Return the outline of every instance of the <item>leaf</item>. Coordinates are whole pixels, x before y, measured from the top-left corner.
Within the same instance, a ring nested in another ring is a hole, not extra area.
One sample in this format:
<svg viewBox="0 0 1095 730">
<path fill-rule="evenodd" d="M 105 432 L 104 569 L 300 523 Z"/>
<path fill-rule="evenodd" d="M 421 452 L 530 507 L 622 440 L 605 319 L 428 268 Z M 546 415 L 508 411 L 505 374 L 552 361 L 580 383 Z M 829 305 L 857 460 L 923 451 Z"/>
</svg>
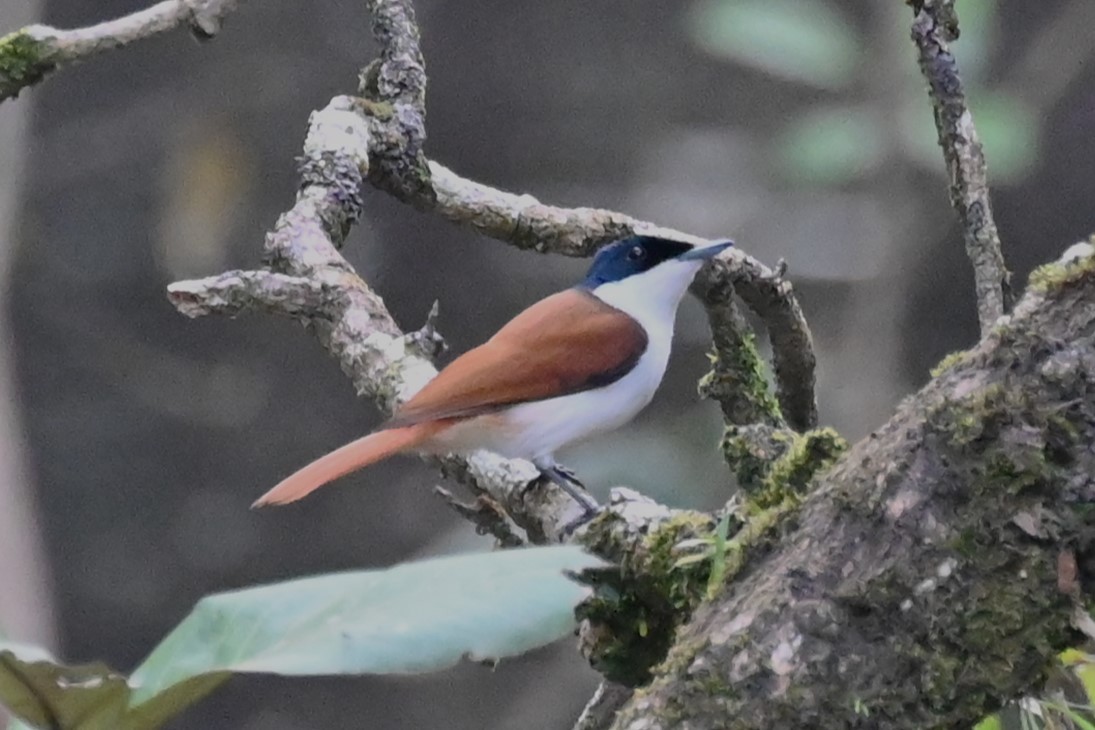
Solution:
<svg viewBox="0 0 1095 730">
<path fill-rule="evenodd" d="M 974 730 L 1002 730 L 1002 725 L 998 714 L 994 714 L 984 719 L 974 726 Z"/>
<path fill-rule="evenodd" d="M 0 700 L 15 714 L 33 726 L 60 729 L 112 730 L 121 727 L 120 718 L 125 711 L 129 690 L 124 677 L 102 664 L 62 666 L 48 653 L 39 648 L 8 642 L 0 642 Z"/>
<path fill-rule="evenodd" d="M 1095 725 L 1069 706 L 1065 705 L 1058 705 L 1057 708 L 1061 713 L 1065 715 L 1081 730 L 1095 730 Z"/>
<path fill-rule="evenodd" d="M 726 569 L 727 542 L 729 534 L 729 524 L 732 512 L 727 511 L 722 517 L 717 525 L 714 537 L 712 564 L 706 588 L 706 595 L 709 600 L 713 599 L 721 589 L 725 581 Z"/>
<path fill-rule="evenodd" d="M 955 5 L 959 18 L 960 38 L 950 46 L 956 59 L 964 82 L 971 87 L 980 85 L 989 69 L 988 61 L 993 50 L 997 45 L 1000 33 L 1000 16 L 998 0 L 958 0 Z M 906 29 L 902 35 L 907 35 Z"/>
<path fill-rule="evenodd" d="M 492 660 L 519 654 L 566 636 L 575 626 L 574 609 L 591 591 L 567 575 L 603 565 L 601 560 L 569 545 L 456 556 L 405 564 L 385 570 L 339 573 L 214 595 L 201 600 L 189 616 L 158 645 L 128 680 L 101 664 L 78 667 L 64 667 L 43 651 L 0 642 L 0 700 L 32 724 L 66 730 L 144 730 L 157 727 L 236 673 L 311 675 L 420 673 L 449 667 L 464 658 Z"/>
<path fill-rule="evenodd" d="M 1015 182 L 1032 169 L 1037 161 L 1041 133 L 1039 116 L 1015 95 L 976 89 L 966 95 L 983 147 L 990 183 Z M 906 155 L 929 170 L 945 171 L 942 154 L 939 148 L 930 105 L 922 98 L 910 97 L 906 104 L 901 129 Z"/>
<path fill-rule="evenodd" d="M 852 80 L 862 49 L 853 25 L 843 18 L 835 5 L 825 0 L 698 0 L 687 17 L 688 30 L 695 43 L 708 53 L 752 66 L 773 75 L 828 89 L 844 88 Z"/>
<path fill-rule="evenodd" d="M 840 107 L 813 110 L 794 120 L 777 139 L 779 158 L 787 175 L 793 179 L 824 184 L 837 184 L 850 181 L 870 173 L 881 160 L 884 149 L 883 134 L 876 116 L 867 108 Z"/>
</svg>

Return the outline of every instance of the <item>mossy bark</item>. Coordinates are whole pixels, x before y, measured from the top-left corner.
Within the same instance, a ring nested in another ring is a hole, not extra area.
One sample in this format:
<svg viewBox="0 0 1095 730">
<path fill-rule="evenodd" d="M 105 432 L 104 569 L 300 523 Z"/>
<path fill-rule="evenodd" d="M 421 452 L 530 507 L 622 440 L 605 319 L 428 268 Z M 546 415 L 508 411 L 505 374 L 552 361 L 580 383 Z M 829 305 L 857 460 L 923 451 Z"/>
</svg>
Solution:
<svg viewBox="0 0 1095 730">
<path fill-rule="evenodd" d="M 1095 483 L 1095 264 L 1090 258 L 1033 287 L 1012 316 L 903 406 L 885 426 L 856 445 L 818 478 L 801 508 L 785 518 L 780 546 L 752 557 L 721 594 L 695 608 L 651 682 L 624 707 L 613 726 L 619 730 L 773 728 L 967 728 L 1003 702 L 1037 688 L 1059 651 L 1080 640 L 1069 619 L 1077 601 L 1089 604 L 1095 592 Z M 1061 555 L 1077 557 L 1078 576 L 1058 575 Z"/>
<path fill-rule="evenodd" d="M 34 37 L 25 29 L 0 37 L 0 101 L 17 96 L 22 88 L 36 83 L 55 68 L 54 54 L 46 43 Z"/>
</svg>

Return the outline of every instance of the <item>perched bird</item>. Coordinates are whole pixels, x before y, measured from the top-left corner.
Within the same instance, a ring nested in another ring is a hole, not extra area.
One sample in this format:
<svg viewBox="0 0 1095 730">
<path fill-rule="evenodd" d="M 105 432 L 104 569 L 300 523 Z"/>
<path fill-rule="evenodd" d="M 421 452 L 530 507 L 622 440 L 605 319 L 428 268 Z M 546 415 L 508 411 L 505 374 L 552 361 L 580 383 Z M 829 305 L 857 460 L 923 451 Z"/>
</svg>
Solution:
<svg viewBox="0 0 1095 730">
<path fill-rule="evenodd" d="M 589 497 L 573 488 L 580 485 L 571 473 L 556 464 L 554 454 L 563 446 L 628 423 L 650 402 L 664 375 L 670 351 L 676 310 L 694 276 L 705 262 L 732 245 L 730 240 L 698 246 L 653 236 L 633 236 L 607 245 L 598 252 L 583 283 L 543 299 L 519 314 L 484 344 L 455 359 L 374 433 L 341 447 L 295 472 L 256 501 L 254 506 L 289 503 L 346 474 L 401 452 L 440 454 L 491 450 L 507 458 L 527 458 L 589 511 Z"/>
</svg>

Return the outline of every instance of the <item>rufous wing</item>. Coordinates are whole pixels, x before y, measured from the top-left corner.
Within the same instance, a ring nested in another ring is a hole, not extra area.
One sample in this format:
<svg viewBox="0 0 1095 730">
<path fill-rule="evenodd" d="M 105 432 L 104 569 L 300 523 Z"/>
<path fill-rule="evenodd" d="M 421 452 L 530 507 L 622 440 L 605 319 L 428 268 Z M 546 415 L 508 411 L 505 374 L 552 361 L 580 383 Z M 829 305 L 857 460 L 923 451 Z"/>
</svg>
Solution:
<svg viewBox="0 0 1095 730">
<path fill-rule="evenodd" d="M 460 419 L 491 412 L 509 405 L 561 396 L 610 384 L 632 370 L 649 343 L 645 331 L 632 317 L 602 301 L 587 291 L 575 288 L 558 293 L 538 302 L 514 318 L 486 343 L 458 357 L 403 406 L 385 428 L 398 427 L 442 419 Z"/>
<path fill-rule="evenodd" d="M 571 289 L 544 299 L 515 317 L 488 342 L 454 360 L 399 410 L 395 417 L 376 432 L 331 452 L 294 473 L 257 500 L 254 507 L 294 502 L 334 479 L 397 453 L 414 450 L 454 422 L 520 403 L 547 399 L 607 385 L 627 374 L 636 364 L 648 345 L 646 333 L 634 319 L 583 290 Z"/>
</svg>

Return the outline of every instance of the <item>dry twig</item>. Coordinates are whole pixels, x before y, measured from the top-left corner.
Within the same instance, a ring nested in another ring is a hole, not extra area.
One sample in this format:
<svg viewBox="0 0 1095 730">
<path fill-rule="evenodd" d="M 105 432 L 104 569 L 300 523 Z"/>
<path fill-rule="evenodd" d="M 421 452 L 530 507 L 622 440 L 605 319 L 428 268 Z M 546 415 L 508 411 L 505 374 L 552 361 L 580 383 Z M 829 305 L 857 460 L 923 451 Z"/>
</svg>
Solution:
<svg viewBox="0 0 1095 730">
<path fill-rule="evenodd" d="M 37 83 L 58 68 L 104 51 L 110 50 L 187 25 L 196 37 L 203 40 L 212 38 L 218 33 L 225 16 L 236 9 L 238 0 L 166 0 L 149 8 L 112 20 L 84 28 L 64 30 L 45 25 L 32 25 L 0 38 L 0 102 L 16 96 L 21 89 Z"/>
<path fill-rule="evenodd" d="M 638 231 L 700 241 L 696 237 L 658 228 L 616 213 L 591 209 L 565 209 L 542 205 L 532 197 L 509 194 L 460 177 L 420 155 L 424 134 L 424 73 L 413 12 L 406 0 L 372 0 L 374 34 L 382 44 L 381 57 L 361 74 L 361 98 L 337 97 L 323 110 L 313 114 L 301 162 L 302 187 L 294 207 L 282 216 L 266 240 L 266 260 L 273 270 L 287 277 L 280 284 L 309 280 L 296 300 L 282 296 L 272 302 L 271 282 L 254 273 L 248 279 L 236 273 L 171 286 L 171 299 L 190 313 L 239 310 L 240 305 L 276 306 L 293 315 L 305 315 L 322 344 L 337 358 L 360 394 L 369 396 L 387 413 L 423 386 L 437 372 L 414 338 L 405 338 L 381 300 L 354 271 L 337 250 L 362 211 L 360 187 L 365 178 L 401 199 L 519 246 L 572 255 L 590 255 L 601 243 Z M 534 543 L 561 539 L 581 510 L 553 486 L 529 489 L 539 476 L 532 464 L 479 453 L 468 459 L 444 459 L 444 469 L 470 486 L 473 491 L 502 505 Z M 807 328 L 788 284 L 778 275 L 738 250 L 717 263 L 724 299 L 705 298 L 710 311 L 719 312 L 730 305 L 731 282 L 743 289 L 746 301 L 776 301 L 778 306 L 757 309 L 800 335 L 784 340 L 806 345 L 807 352 L 776 352 L 781 393 L 795 393 L 787 402 L 808 403 L 787 419 L 793 424 L 813 424 L 813 357 Z M 230 296 L 225 290 L 225 276 L 238 280 L 242 291 Z M 779 366 L 781 360 L 806 364 L 796 369 Z M 808 374 L 795 385 L 788 374 Z"/>
<path fill-rule="evenodd" d="M 948 170 L 950 199 L 962 226 L 967 254 L 973 264 L 981 334 L 985 336 L 1006 310 L 1010 296 L 1010 274 L 1006 267 L 989 197 L 985 160 L 972 115 L 967 105 L 955 58 L 949 49 L 949 42 L 957 38 L 958 29 L 953 0 L 916 0 L 913 4 L 915 12 L 911 35 L 918 51 L 920 68 L 928 83 L 939 140 Z"/>
</svg>

